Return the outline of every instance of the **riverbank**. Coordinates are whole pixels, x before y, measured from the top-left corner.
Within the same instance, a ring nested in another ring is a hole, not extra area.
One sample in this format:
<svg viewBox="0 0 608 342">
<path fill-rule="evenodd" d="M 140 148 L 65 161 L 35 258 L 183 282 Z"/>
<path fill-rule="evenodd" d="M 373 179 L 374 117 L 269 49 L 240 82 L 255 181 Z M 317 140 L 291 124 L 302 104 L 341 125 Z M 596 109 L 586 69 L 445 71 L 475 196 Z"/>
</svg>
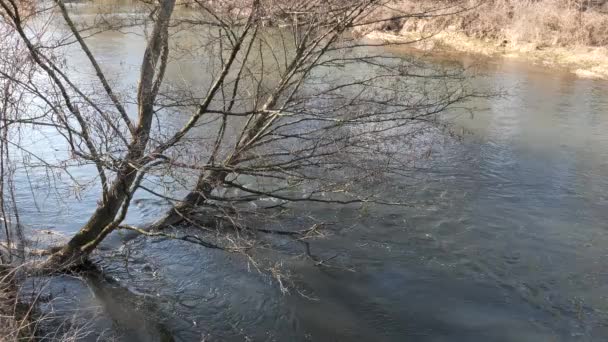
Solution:
<svg viewBox="0 0 608 342">
<path fill-rule="evenodd" d="M 26 299 L 20 295 L 20 287 L 25 283 L 24 272 L 24 267 L 35 260 L 48 254 L 51 249 L 65 241 L 66 237 L 51 230 L 37 229 L 27 229 L 24 233 L 28 238 L 16 245 L 0 241 L 0 260 L 13 260 L 5 263 L 0 263 L 0 342 L 27 341 L 35 339 L 41 321 L 38 314 L 37 299 L 42 288 L 32 288 Z M 14 257 L 20 255 L 25 258 L 15 262 Z M 60 337 L 56 341 L 64 341 Z"/>
<path fill-rule="evenodd" d="M 28 340 L 31 336 L 27 316 L 27 310 L 23 310 L 23 306 L 18 302 L 17 287 L 13 277 L 14 273 L 14 269 L 4 265 L 0 265 L 0 340 L 6 342 Z"/>
<path fill-rule="evenodd" d="M 481 3 L 472 0 L 468 1 L 447 2 L 440 0 L 421 2 L 410 0 L 398 0 L 372 14 L 369 20 L 371 24 L 358 27 L 356 33 L 371 39 L 400 44 L 409 43 L 413 48 L 425 51 L 433 51 L 438 50 L 471 53 L 494 57 L 517 58 L 545 66 L 566 69 L 581 77 L 603 79 L 608 79 L 608 1 L 589 1 L 587 7 L 582 7 L 569 0 L 540 0 L 535 2 L 514 0 L 492 0 Z"/>
<path fill-rule="evenodd" d="M 430 52 L 436 51 L 470 53 L 478 54 L 491 57 L 514 58 L 524 60 L 528 62 L 544 66 L 565 69 L 580 77 L 587 78 L 608 80 L 608 48 L 580 47 L 569 48 L 553 47 L 538 49 L 532 44 L 512 46 L 503 46 L 500 42 L 492 41 L 485 41 L 454 32 L 446 32 L 427 37 L 417 34 L 399 34 L 383 31 L 372 31 L 364 36 L 372 40 L 400 44 L 406 43 L 415 49 Z"/>
</svg>

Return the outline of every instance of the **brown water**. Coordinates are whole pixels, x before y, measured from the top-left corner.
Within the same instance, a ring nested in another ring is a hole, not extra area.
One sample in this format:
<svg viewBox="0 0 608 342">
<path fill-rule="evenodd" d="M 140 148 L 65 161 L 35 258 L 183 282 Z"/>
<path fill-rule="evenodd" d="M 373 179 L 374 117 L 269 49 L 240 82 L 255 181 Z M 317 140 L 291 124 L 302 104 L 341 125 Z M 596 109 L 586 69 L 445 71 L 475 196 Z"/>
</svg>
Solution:
<svg viewBox="0 0 608 342">
<path fill-rule="evenodd" d="M 366 208 L 310 206 L 276 224 L 289 227 L 306 225 L 305 215 L 337 223 L 332 237 L 312 243 L 313 252 L 356 270 L 318 268 L 309 263 L 289 258 L 285 265 L 293 273 L 298 287 L 314 301 L 294 293 L 283 296 L 270 278 L 250 270 L 246 261 L 237 256 L 188 246 L 176 241 L 132 240 L 128 257 L 125 248 L 101 261 L 106 275 L 116 282 L 93 278 L 85 282 L 69 277 L 53 278 L 48 286 L 59 317 L 72 317 L 74 302 L 80 309 L 76 321 L 92 320 L 93 333 L 82 340 L 119 336 L 124 341 L 268 340 L 273 341 L 309 340 L 314 341 L 608 341 L 608 82 L 581 79 L 559 71 L 533 67 L 510 60 L 488 60 L 480 67 L 486 75 L 475 81 L 478 88 L 504 89 L 508 96 L 479 100 L 473 115 L 453 113 L 449 120 L 466 132 L 463 139 L 441 138 L 430 157 L 406 180 L 398 180 L 389 196 L 408 199 L 417 205 L 413 208 L 377 207 Z M 71 233 L 80 226 L 94 207 L 98 195 L 93 191 L 84 192 L 80 199 L 66 198 L 61 206 L 44 192 L 42 180 L 35 204 L 28 190 L 19 192 L 25 224 Z M 90 40 L 105 67 L 121 73 L 125 83 L 137 79 L 137 66 L 144 41 L 136 35 L 102 34 Z M 165 208 L 159 202 L 143 198 L 128 219 L 132 222 L 148 221 Z M 473 60 L 467 55 L 435 62 L 468 66 Z M 172 69 L 173 78 L 191 74 L 182 67 Z M 291 255 L 299 249 L 285 241 L 284 253 Z M 392 54 L 407 56 L 407 52 L 391 49 Z M 85 169 L 75 172 L 85 178 L 89 171 Z"/>
</svg>

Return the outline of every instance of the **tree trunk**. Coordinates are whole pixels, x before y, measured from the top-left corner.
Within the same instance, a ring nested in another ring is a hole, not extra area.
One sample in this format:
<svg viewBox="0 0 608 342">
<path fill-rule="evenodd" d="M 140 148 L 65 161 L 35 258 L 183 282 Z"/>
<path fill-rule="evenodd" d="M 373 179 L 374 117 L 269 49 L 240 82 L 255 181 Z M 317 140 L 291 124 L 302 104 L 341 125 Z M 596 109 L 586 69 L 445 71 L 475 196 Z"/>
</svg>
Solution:
<svg viewBox="0 0 608 342">
<path fill-rule="evenodd" d="M 181 202 L 168 211 L 163 217 L 147 228 L 151 230 L 156 230 L 179 223 L 195 208 L 205 203 L 208 199 L 214 189 L 223 182 L 227 175 L 227 172 L 223 171 L 213 171 L 209 172 L 201 172 L 194 190 L 188 193 Z"/>
<path fill-rule="evenodd" d="M 130 186 L 133 182 L 136 174 L 136 170 L 129 168 L 131 172 L 125 176 L 115 181 L 111 188 L 106 202 L 100 203 L 86 224 L 70 239 L 68 243 L 50 257 L 43 266 L 45 268 L 63 268 L 71 265 L 80 263 L 115 227 L 111 227 L 114 220 L 127 196 Z"/>
<path fill-rule="evenodd" d="M 164 71 L 167 61 L 168 27 L 175 5 L 176 0 L 159 0 L 159 8 L 154 27 L 143 58 L 138 91 L 138 123 L 133 132 L 133 141 L 128 145 L 127 153 L 113 183 L 105 196 L 100 201 L 95 211 L 88 221 L 70 241 L 40 266 L 45 269 L 52 270 L 68 268 L 75 264 L 81 263 L 88 254 L 93 251 L 102 240 L 118 226 L 124 217 L 116 218 L 120 211 L 122 216 L 127 212 L 121 212 L 124 202 L 131 200 L 131 189 L 137 177 L 139 171 L 137 166 L 141 163 L 147 147 L 154 113 L 154 105 L 159 87 L 164 75 Z"/>
</svg>

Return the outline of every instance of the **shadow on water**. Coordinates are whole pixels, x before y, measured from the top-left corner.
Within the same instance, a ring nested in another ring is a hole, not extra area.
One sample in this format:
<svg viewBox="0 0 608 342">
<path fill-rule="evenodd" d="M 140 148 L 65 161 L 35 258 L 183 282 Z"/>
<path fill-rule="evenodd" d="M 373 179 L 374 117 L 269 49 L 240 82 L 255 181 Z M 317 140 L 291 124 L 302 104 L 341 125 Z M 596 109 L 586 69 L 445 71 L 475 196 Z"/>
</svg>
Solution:
<svg viewBox="0 0 608 342">
<path fill-rule="evenodd" d="M 306 262 L 295 260 L 288 265 L 297 275 L 298 287 L 315 297 L 311 299 L 296 294 L 282 295 L 270 279 L 246 269 L 244 260 L 201 249 L 184 248 L 179 241 L 160 241 L 137 239 L 132 242 L 133 252 L 102 261 L 106 277 L 91 275 L 82 280 L 55 278 L 56 286 L 49 286 L 53 298 L 62 298 L 62 294 L 73 296 L 55 304 L 55 310 L 66 310 L 57 317 L 68 317 L 74 307 L 92 317 L 88 329 L 95 331 L 84 340 L 96 341 L 100 331 L 121 341 L 240 341 L 247 340 L 284 341 L 337 341 L 360 340 L 397 341 L 569 341 L 573 321 L 533 305 L 516 291 L 484 277 L 471 277 L 467 274 L 429 265 L 422 256 L 400 252 L 399 261 L 391 261 L 390 252 L 375 254 L 376 259 L 363 262 L 361 258 L 382 247 L 376 246 L 354 252 L 349 262 L 358 264 L 356 272 L 315 267 Z M 129 263 L 121 262 L 128 257 Z"/>
<path fill-rule="evenodd" d="M 108 340 L 131 341 L 153 341 L 164 342 L 175 341 L 162 318 L 158 305 L 153 300 L 133 293 L 110 278 L 105 278 L 98 273 L 88 272 L 77 277 L 63 276 L 43 279 L 39 278 L 35 279 L 29 284 L 30 288 L 42 288 L 42 294 L 39 300 L 42 310 L 42 317 L 40 329 L 43 333 L 43 340 L 52 341 L 62 336 L 68 340 L 85 341 L 103 341 Z"/>
</svg>

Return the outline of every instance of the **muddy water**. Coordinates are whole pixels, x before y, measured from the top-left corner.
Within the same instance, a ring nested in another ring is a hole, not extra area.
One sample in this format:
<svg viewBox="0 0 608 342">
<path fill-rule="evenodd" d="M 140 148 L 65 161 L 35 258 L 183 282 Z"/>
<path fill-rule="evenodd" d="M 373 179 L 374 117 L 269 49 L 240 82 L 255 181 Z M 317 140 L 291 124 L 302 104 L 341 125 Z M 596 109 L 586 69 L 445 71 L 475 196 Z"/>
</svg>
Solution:
<svg viewBox="0 0 608 342">
<path fill-rule="evenodd" d="M 242 257 L 188 246 L 176 241 L 137 239 L 101 261 L 108 279 L 83 280 L 66 277 L 51 279 L 48 288 L 55 310 L 63 317 L 75 317 L 78 322 L 92 321 L 88 327 L 93 333 L 82 340 L 115 337 L 125 341 L 274 340 L 349 341 L 604 341 L 608 339 L 608 101 L 608 82 L 580 79 L 559 71 L 532 67 L 509 60 L 482 61 L 481 69 L 486 75 L 475 82 L 479 88 L 501 88 L 509 95 L 477 101 L 473 113 L 454 113 L 448 120 L 464 132 L 462 140 L 440 139 L 431 156 L 408 179 L 396 184 L 390 196 L 404 197 L 416 204 L 413 208 L 377 207 L 362 208 L 309 206 L 275 224 L 283 227 L 307 226 L 307 216 L 334 223 L 332 237 L 311 243 L 313 252 L 345 268 L 320 268 L 297 258 L 288 257 L 283 266 L 292 273 L 299 292 L 282 295 L 270 277 L 258 274 Z M 97 198 L 95 191 L 84 192 L 78 199 L 64 199 L 60 206 L 47 195 L 39 195 L 35 204 L 26 190 L 20 194 L 28 224 L 73 233 L 93 209 Z M 137 70 L 128 66 L 137 65 L 142 39 L 133 35 L 110 34 L 93 37 L 91 43 L 107 68 L 119 67 L 125 81 L 137 79 Z M 147 221 L 163 209 L 160 203 L 142 198 L 129 220 L 136 222 Z M 438 63 L 472 64 L 472 57 L 462 56 Z M 299 254 L 299 248 L 285 241 L 285 255 Z M 390 50 L 391 54 L 407 56 L 407 51 Z"/>
</svg>

